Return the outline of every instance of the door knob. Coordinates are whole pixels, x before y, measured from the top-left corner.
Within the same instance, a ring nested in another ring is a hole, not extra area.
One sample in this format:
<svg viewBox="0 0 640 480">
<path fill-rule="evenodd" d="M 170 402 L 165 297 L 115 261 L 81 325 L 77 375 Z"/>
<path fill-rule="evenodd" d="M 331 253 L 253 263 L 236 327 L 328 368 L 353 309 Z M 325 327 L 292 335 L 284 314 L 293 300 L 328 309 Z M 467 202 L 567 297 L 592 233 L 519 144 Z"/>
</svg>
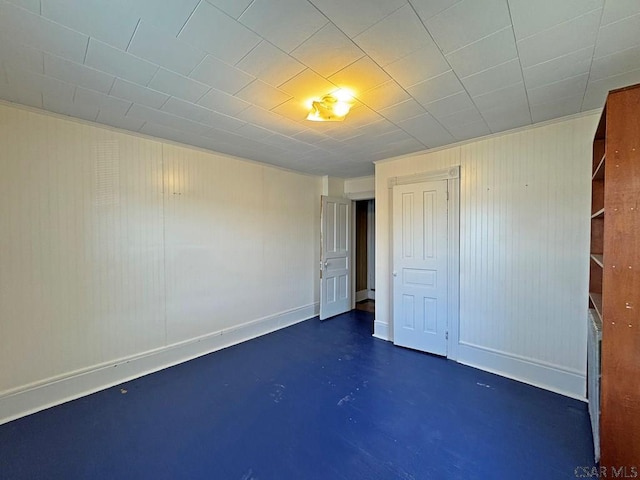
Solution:
<svg viewBox="0 0 640 480">
<path fill-rule="evenodd" d="M 397 273 L 395 270 L 393 273 L 394 278 L 395 277 L 397 277 Z"/>
<path fill-rule="evenodd" d="M 324 263 L 324 267 L 327 268 L 328 266 L 328 261 L 325 261 Z"/>
</svg>

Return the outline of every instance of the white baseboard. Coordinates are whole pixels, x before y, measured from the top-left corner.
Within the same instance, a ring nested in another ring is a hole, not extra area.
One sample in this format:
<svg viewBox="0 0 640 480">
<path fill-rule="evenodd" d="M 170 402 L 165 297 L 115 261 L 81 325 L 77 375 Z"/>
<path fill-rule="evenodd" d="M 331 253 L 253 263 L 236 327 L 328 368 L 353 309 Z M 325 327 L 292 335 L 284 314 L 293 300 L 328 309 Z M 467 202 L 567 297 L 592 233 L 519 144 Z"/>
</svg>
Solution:
<svg viewBox="0 0 640 480">
<path fill-rule="evenodd" d="M 315 303 L 254 320 L 237 326 L 133 356 L 40 382 L 13 390 L 0 395 L 0 425 L 7 422 L 134 379 L 245 341 L 258 337 L 317 316 L 319 311 L 319 304 Z"/>
<path fill-rule="evenodd" d="M 457 362 L 470 366 L 551 391 L 586 402 L 586 375 L 571 370 L 519 356 L 463 342 L 459 342 Z"/>
<path fill-rule="evenodd" d="M 368 289 L 367 294 L 368 299 L 375 300 L 375 290 L 369 290 Z"/>
<path fill-rule="evenodd" d="M 390 341 L 389 332 L 389 324 L 376 320 L 374 320 L 374 332 L 373 336 L 383 340 Z"/>
<path fill-rule="evenodd" d="M 363 301 L 368 299 L 368 291 L 366 290 L 356 291 L 356 302 L 358 302 Z"/>
<path fill-rule="evenodd" d="M 472 344 L 460 342 L 458 348 L 458 357 L 457 362 L 469 366 L 557 393 L 586 402 L 586 375 L 579 372 L 548 364 L 534 360 Z M 374 325 L 374 337 L 391 342 L 389 324 L 375 320 Z"/>
</svg>

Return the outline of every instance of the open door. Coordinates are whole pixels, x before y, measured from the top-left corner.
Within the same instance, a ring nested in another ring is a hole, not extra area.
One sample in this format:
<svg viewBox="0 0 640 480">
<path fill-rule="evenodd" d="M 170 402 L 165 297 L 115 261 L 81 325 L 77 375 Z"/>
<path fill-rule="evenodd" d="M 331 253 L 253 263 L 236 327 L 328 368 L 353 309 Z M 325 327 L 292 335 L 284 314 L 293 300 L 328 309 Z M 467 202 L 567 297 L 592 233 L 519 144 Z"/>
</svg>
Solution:
<svg viewBox="0 0 640 480">
<path fill-rule="evenodd" d="M 351 200 L 344 198 L 335 198 L 322 196 L 321 227 L 321 272 L 320 305 L 320 319 L 323 320 L 351 310 L 351 242 L 350 235 L 351 221 L 350 214 Z"/>
</svg>

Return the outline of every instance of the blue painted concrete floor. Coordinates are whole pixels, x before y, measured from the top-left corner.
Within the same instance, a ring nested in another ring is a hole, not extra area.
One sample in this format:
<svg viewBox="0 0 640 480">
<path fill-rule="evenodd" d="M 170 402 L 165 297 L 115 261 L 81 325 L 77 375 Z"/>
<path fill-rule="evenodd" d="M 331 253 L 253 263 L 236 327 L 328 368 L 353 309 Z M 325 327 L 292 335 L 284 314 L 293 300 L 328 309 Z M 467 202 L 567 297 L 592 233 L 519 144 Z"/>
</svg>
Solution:
<svg viewBox="0 0 640 480">
<path fill-rule="evenodd" d="M 427 354 L 400 348 L 371 336 L 372 314 L 355 311 L 324 322 L 315 319 L 0 426 L 0 479 L 182 479 L 295 480 L 450 479 L 575 479 L 578 467 L 593 466 L 593 451 L 587 404 Z"/>
</svg>

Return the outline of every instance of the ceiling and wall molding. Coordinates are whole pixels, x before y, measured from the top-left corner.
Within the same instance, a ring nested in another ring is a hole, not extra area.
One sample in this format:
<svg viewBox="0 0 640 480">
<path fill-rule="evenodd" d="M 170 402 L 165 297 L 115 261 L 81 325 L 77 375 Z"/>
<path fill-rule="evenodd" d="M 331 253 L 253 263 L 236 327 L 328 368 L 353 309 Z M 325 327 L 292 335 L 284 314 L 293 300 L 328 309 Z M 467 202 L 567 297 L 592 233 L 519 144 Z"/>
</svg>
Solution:
<svg viewBox="0 0 640 480">
<path fill-rule="evenodd" d="M 625 0 L 574 0 L 566 2 L 513 0 L 349 0 L 187 0 L 179 2 L 83 0 L 0 0 L 0 99 L 306 173 L 350 178 L 373 174 L 373 161 L 430 149 L 602 107 L 607 90 L 640 82 L 640 2 Z M 353 90 L 356 103 L 344 122 L 307 122 L 308 102 L 343 87 Z"/>
</svg>

